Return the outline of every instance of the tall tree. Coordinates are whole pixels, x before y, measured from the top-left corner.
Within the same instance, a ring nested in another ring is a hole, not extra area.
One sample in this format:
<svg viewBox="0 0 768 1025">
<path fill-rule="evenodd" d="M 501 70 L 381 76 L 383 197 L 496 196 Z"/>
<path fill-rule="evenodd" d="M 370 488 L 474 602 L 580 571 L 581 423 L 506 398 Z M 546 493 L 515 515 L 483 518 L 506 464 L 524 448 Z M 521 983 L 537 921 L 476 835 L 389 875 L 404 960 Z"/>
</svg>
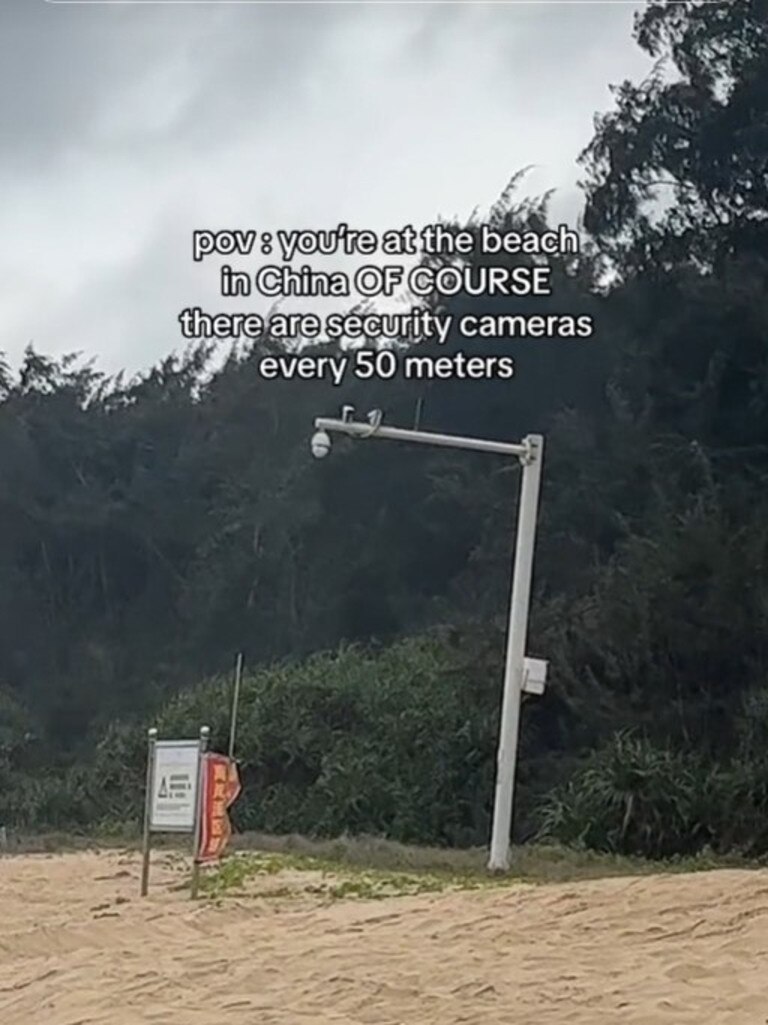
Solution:
<svg viewBox="0 0 768 1025">
<path fill-rule="evenodd" d="M 596 135 L 582 158 L 588 172 L 585 224 L 620 261 L 622 273 L 644 267 L 672 267 L 685 263 L 707 268 L 727 257 L 754 253 L 767 258 L 766 221 L 768 214 L 768 5 L 765 0 L 741 0 L 737 3 L 710 3 L 705 0 L 687 0 L 674 4 L 652 2 L 636 19 L 635 37 L 639 45 L 658 62 L 651 76 L 639 86 L 626 81 L 616 89 L 616 109 L 596 119 Z"/>
</svg>

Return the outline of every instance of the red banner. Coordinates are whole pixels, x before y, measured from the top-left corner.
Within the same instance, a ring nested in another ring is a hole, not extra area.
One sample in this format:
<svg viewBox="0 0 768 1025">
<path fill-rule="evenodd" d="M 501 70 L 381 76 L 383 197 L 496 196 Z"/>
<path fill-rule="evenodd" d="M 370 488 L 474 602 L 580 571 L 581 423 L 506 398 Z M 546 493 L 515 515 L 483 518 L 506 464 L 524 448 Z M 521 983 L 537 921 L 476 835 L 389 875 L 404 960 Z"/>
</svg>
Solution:
<svg viewBox="0 0 768 1025">
<path fill-rule="evenodd" d="M 200 844 L 197 856 L 198 863 L 205 863 L 218 860 L 224 851 L 231 836 L 231 826 L 228 814 L 228 810 L 240 794 L 241 788 L 236 762 L 223 754 L 207 753 L 203 755 L 200 836 Z"/>
</svg>

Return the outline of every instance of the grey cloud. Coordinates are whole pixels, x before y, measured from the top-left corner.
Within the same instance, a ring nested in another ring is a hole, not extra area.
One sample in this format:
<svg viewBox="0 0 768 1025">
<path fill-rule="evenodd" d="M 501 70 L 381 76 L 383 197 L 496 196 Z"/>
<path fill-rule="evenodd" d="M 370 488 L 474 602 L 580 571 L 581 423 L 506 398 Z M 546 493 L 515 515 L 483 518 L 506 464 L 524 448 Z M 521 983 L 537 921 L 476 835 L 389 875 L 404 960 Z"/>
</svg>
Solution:
<svg viewBox="0 0 768 1025">
<path fill-rule="evenodd" d="M 203 305 L 214 297 L 216 281 L 213 267 L 196 273 L 188 266 L 189 236 L 187 221 L 175 212 L 159 219 L 151 236 L 133 258 L 93 273 L 81 291 L 46 308 L 42 307 L 29 322 L 36 347 L 58 356 L 78 351 L 88 356 L 98 351 L 99 366 L 114 373 L 126 366 L 134 369 L 152 364 L 172 351 L 183 349 L 186 344 L 179 333 L 176 317 L 183 307 L 190 304 L 190 297 Z"/>
<path fill-rule="evenodd" d="M 591 134 L 592 114 L 610 103 L 607 83 L 639 72 L 644 63 L 630 39 L 632 9 L 626 6 L 553 6 L 473 4 L 442 6 L 258 6 L 142 7 L 52 6 L 40 0 L 0 0 L 0 344 L 15 360 L 30 337 L 43 352 L 85 351 L 110 369 L 138 369 L 183 346 L 174 317 L 186 304 L 218 309 L 212 266 L 202 271 L 189 261 L 189 234 L 194 227 L 321 227 L 343 220 L 379 228 L 467 214 L 493 203 L 513 172 L 530 163 L 539 165 L 524 191 L 558 186 L 552 214 L 573 220 L 581 200 L 574 188 L 576 156 Z"/>
<path fill-rule="evenodd" d="M 0 15 L 0 82 L 4 99 L 0 107 L 0 131 L 3 137 L 2 162 L 21 172 L 36 172 L 65 149 L 87 143 L 90 124 L 112 90 L 135 75 L 140 67 L 163 60 L 164 47 L 161 35 L 136 30 L 120 9 L 103 8 L 98 12 L 77 7 L 53 7 L 48 4 L 15 2 L 4 6 Z"/>
<path fill-rule="evenodd" d="M 3 7 L 0 17 L 0 85 L 5 98 L 0 107 L 0 132 L 4 140 L 0 165 L 18 172 L 39 172 L 61 155 L 82 149 L 129 150 L 137 145 L 204 148 L 228 136 L 248 133 L 285 107 L 301 87 L 303 74 L 342 15 L 338 7 L 311 11 L 301 7 L 258 6 L 241 8 L 223 5 L 179 7 L 147 6 L 51 5 L 39 0 L 18 1 Z M 162 103 L 164 85 L 181 93 L 174 122 L 153 131 L 151 111 L 154 96 Z M 119 128 L 126 100 L 141 103 L 142 94 L 149 113 L 144 123 L 129 124 L 123 135 L 102 128 L 111 122 Z"/>
</svg>

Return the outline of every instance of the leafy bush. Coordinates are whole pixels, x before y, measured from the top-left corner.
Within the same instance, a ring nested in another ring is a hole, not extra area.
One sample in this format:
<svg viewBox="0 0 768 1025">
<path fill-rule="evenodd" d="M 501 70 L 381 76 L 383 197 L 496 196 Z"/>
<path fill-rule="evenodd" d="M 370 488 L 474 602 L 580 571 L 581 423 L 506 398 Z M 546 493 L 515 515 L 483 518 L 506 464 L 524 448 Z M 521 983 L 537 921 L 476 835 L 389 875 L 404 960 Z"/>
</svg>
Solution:
<svg viewBox="0 0 768 1025">
<path fill-rule="evenodd" d="M 467 845 L 486 842 L 489 829 L 500 684 L 434 636 L 404 641 L 374 653 L 351 646 L 296 662 L 262 668 L 244 677 L 239 710 L 237 749 L 244 791 L 233 811 L 234 824 L 242 829 L 327 836 L 351 833 L 385 835 L 404 842 Z M 95 752 L 100 815 L 109 819 L 140 816 L 145 760 L 145 734 L 138 726 L 112 725 Z M 227 750 L 231 694 L 229 681 L 216 679 L 177 694 L 160 712 L 155 722 L 161 737 L 196 737 L 201 724 L 210 725 L 212 749 Z"/>
<path fill-rule="evenodd" d="M 645 740 L 625 732 L 616 734 L 606 746 L 590 758 L 568 783 L 553 790 L 545 804 L 539 838 L 620 854 L 662 857 L 696 852 L 711 840 L 706 810 L 715 790 L 717 774 L 692 757 L 658 749 Z"/>
<path fill-rule="evenodd" d="M 722 851 L 738 850 L 749 855 L 762 855 L 768 852 L 768 687 L 758 687 L 746 693 L 742 703 L 742 711 L 735 724 L 738 743 L 737 753 L 725 770 L 718 775 L 712 810 L 717 817 L 713 827 L 717 847 Z"/>
<path fill-rule="evenodd" d="M 756 717 L 756 710 L 768 710 L 765 691 L 747 695 L 744 718 L 740 721 L 741 743 L 738 754 L 725 765 L 707 763 L 695 755 L 660 749 L 629 732 L 620 733 L 584 763 L 566 784 L 554 787 L 545 800 L 538 838 L 615 853 L 656 858 L 694 854 L 708 847 L 720 853 L 740 853 L 752 856 L 768 854 L 768 759 L 763 748 L 754 747 L 755 735 L 761 736 L 767 720 Z"/>
<path fill-rule="evenodd" d="M 245 677 L 241 696 L 237 750 L 245 790 L 233 811 L 235 827 L 267 833 L 328 837 L 349 834 L 380 835 L 406 843 L 469 846 L 487 843 L 494 778 L 500 679 L 483 659 L 435 634 L 407 640 L 375 652 L 349 647 L 301 661 L 261 668 Z M 544 751 L 538 733 L 544 701 L 524 717 L 516 808 L 516 835 L 611 853 L 656 858 L 696 854 L 706 848 L 755 855 L 768 853 L 768 688 L 749 690 L 731 724 L 737 741 L 732 759 L 719 765 L 692 753 L 668 749 L 635 732 L 619 732 L 584 761 Z M 92 763 L 34 777 L 12 770 L 8 752 L 0 762 L 0 822 L 26 829 L 104 828 L 141 820 L 146 760 L 146 723 L 115 722 L 94 748 Z M 224 751 L 228 742 L 231 681 L 215 678 L 178 694 L 150 721 L 164 738 L 196 737 L 202 723 L 212 727 L 212 749 Z"/>
</svg>

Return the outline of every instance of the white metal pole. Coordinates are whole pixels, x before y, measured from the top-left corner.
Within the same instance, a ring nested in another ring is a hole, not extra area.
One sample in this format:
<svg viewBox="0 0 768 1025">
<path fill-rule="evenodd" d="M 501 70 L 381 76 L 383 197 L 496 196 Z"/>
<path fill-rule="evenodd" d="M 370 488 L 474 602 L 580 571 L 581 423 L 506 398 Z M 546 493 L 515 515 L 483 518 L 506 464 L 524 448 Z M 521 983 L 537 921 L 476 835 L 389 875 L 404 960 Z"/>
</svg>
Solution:
<svg viewBox="0 0 768 1025">
<path fill-rule="evenodd" d="M 497 762 L 497 775 L 494 802 L 492 834 L 488 867 L 490 871 L 507 871 L 509 864 L 516 766 L 534 549 L 544 445 L 542 435 L 529 435 L 519 444 L 381 426 L 380 420 L 367 423 L 319 417 L 315 419 L 315 430 L 336 432 L 355 437 L 420 443 L 429 445 L 486 452 L 519 457 L 523 465 L 509 620 Z"/>
<path fill-rule="evenodd" d="M 497 776 L 495 792 L 491 843 L 488 867 L 490 871 L 506 871 L 509 867 L 511 832 L 525 653 L 531 588 L 532 570 L 543 454 L 543 436 L 531 434 L 526 440 L 530 447 L 530 456 L 523 466 L 507 643 L 503 695 L 497 761 Z"/>
<path fill-rule="evenodd" d="M 456 435 L 447 435 L 431 432 L 373 425 L 360 422 L 318 417 L 314 423 L 316 430 L 331 431 L 347 435 L 351 437 L 379 439 L 421 444 L 505 455 L 513 455 L 523 458 L 527 451 L 525 443 L 517 444 Z"/>
</svg>

